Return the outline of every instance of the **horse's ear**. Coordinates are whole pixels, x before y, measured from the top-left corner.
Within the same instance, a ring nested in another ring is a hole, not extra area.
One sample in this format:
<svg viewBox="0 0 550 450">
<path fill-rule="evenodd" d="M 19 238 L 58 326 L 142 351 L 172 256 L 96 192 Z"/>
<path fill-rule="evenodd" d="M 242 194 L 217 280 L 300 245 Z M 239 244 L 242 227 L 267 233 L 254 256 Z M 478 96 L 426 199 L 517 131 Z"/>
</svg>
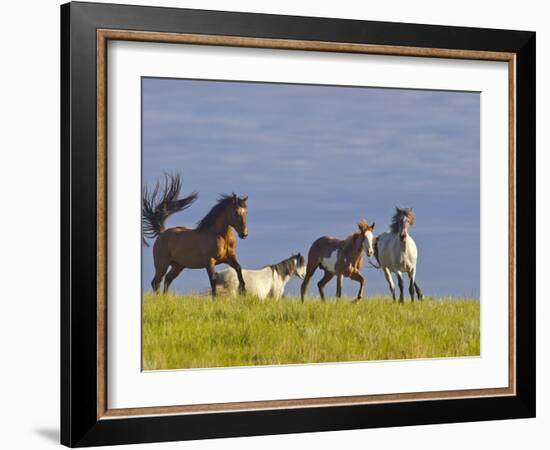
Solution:
<svg viewBox="0 0 550 450">
<path fill-rule="evenodd" d="M 369 229 L 369 226 L 367 221 L 363 219 L 358 223 L 358 226 L 359 230 L 363 233 Z"/>
<path fill-rule="evenodd" d="M 373 222 L 370 228 L 372 232 L 373 229 L 374 231 L 375 226 L 375 222 Z"/>
<path fill-rule="evenodd" d="M 247 207 L 246 202 L 248 198 L 248 196 L 244 196 L 242 197 L 238 197 L 236 201 L 237 204 L 241 207 L 245 208 Z"/>
</svg>

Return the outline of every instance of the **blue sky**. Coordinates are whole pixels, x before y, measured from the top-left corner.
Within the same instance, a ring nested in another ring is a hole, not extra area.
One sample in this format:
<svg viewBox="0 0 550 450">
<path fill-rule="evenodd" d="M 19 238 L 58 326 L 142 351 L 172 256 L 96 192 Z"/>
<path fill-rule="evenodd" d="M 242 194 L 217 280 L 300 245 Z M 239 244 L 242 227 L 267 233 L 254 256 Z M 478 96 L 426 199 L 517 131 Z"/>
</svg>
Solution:
<svg viewBox="0 0 550 450">
<path fill-rule="evenodd" d="M 418 225 L 410 231 L 419 249 L 417 281 L 426 294 L 442 296 L 453 295 L 479 296 L 480 232 L 480 102 L 479 93 L 329 86 L 143 78 L 143 182 L 151 184 L 165 172 L 180 172 L 184 178 L 183 194 L 199 190 L 199 199 L 191 208 L 168 219 L 167 224 L 193 226 L 212 208 L 219 193 L 235 193 L 249 196 L 248 215 L 249 237 L 238 242 L 237 255 L 243 268 L 257 268 L 283 259 L 298 251 L 306 255 L 311 244 L 318 236 L 329 235 L 343 238 L 355 231 L 357 222 L 362 218 L 376 222 L 377 234 L 387 230 L 395 206 L 414 207 Z M 171 286 L 178 292 L 201 291 L 209 286 L 206 270 L 184 270 Z M 365 266 L 366 294 L 389 293 L 382 272 Z M 143 247 L 143 288 L 148 291 L 154 273 L 151 248 Z M 343 294 L 353 296 L 357 290 L 357 283 L 346 279 Z M 299 291 L 299 279 L 288 284 L 289 295 Z M 334 295 L 335 281 L 327 285 L 327 292 Z M 316 283 L 311 283 L 309 295 L 317 295 Z M 314 277 L 315 281 L 323 275 L 320 271 Z"/>
</svg>

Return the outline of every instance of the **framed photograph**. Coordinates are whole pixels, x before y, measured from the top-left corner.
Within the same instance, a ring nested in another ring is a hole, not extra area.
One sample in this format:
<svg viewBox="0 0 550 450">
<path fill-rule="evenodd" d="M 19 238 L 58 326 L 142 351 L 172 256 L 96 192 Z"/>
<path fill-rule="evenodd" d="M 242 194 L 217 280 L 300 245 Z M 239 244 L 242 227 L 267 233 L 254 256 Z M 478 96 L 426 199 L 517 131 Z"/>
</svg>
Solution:
<svg viewBox="0 0 550 450">
<path fill-rule="evenodd" d="M 61 442 L 70 447 L 535 417 L 535 32 L 71 2 L 61 7 L 62 216 L 61 381 Z"/>
</svg>

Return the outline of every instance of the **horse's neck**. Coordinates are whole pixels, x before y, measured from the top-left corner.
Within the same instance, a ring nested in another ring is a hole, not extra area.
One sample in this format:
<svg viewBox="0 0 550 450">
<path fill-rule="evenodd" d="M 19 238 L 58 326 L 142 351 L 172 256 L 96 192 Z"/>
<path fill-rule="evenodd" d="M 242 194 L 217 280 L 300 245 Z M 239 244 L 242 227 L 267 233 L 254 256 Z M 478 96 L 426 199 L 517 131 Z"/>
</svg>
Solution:
<svg viewBox="0 0 550 450">
<path fill-rule="evenodd" d="M 412 238 L 408 232 L 406 235 L 406 238 L 403 240 L 401 240 L 401 245 L 402 251 L 406 251 L 414 242 Z"/>
<path fill-rule="evenodd" d="M 290 279 L 290 275 L 286 275 L 284 276 L 277 272 L 276 270 L 272 269 L 273 274 L 271 290 L 272 290 L 272 295 L 276 297 L 283 295 L 284 289 L 286 285 Z"/>
<path fill-rule="evenodd" d="M 355 267 L 360 267 L 362 264 L 362 260 L 364 252 L 363 243 L 358 247 L 355 242 L 350 242 L 345 240 L 339 248 L 338 251 L 338 260 L 343 262 L 346 266 L 351 263 Z"/>
<path fill-rule="evenodd" d="M 362 257 L 364 252 L 364 246 L 362 242 L 359 246 L 354 242 L 355 238 L 356 237 L 354 237 L 352 242 L 349 242 L 347 246 L 346 245 L 348 254 L 347 256 L 354 261 L 356 261 Z"/>
<path fill-rule="evenodd" d="M 288 274 L 284 275 L 275 270 L 273 270 L 274 276 L 277 282 L 284 286 L 287 284 L 291 277 L 292 276 Z"/>
<path fill-rule="evenodd" d="M 227 242 L 235 241 L 235 236 L 233 230 L 230 226 L 226 226 L 226 227 L 222 234 Z"/>
<path fill-rule="evenodd" d="M 219 235 L 224 237 L 228 241 L 234 239 L 234 235 L 233 231 L 231 227 L 227 222 L 227 220 L 223 217 L 219 217 L 218 219 L 212 227 L 212 231 Z"/>
</svg>

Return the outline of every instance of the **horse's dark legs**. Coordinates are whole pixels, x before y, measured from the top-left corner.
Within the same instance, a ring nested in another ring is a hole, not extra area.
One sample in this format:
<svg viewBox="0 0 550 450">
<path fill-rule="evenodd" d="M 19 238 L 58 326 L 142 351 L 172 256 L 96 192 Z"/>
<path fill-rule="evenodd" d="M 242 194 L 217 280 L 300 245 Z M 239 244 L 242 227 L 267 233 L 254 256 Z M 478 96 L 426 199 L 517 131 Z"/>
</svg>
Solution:
<svg viewBox="0 0 550 450">
<path fill-rule="evenodd" d="M 417 296 L 419 301 L 420 300 L 423 300 L 424 298 L 423 294 L 420 288 L 416 282 L 415 280 L 414 284 L 414 288 L 416 289 Z"/>
<path fill-rule="evenodd" d="M 237 274 L 239 282 L 239 293 L 242 294 L 246 294 L 246 290 L 245 283 L 242 273 L 242 270 L 240 265 L 236 259 L 235 256 L 232 256 L 227 258 L 225 262 L 237 272 Z"/>
<path fill-rule="evenodd" d="M 365 281 L 364 277 L 362 276 L 360 272 L 353 272 L 350 276 L 351 279 L 355 281 L 359 282 L 360 285 L 356 300 L 355 301 L 356 303 L 360 301 L 363 296 Z"/>
<path fill-rule="evenodd" d="M 414 302 L 414 279 L 412 275 L 410 273 L 409 275 L 409 291 L 411 299 L 411 302 Z"/>
<path fill-rule="evenodd" d="M 168 290 L 170 285 L 173 281 L 181 272 L 184 268 L 185 267 L 175 264 L 173 264 L 170 270 L 166 275 L 164 279 L 164 292 L 165 294 Z"/>
<path fill-rule="evenodd" d="M 404 287 L 403 277 L 401 272 L 396 272 L 398 280 L 398 284 L 400 291 L 400 293 L 399 302 L 402 303 L 404 302 L 404 295 L 403 291 Z"/>
<path fill-rule="evenodd" d="M 343 277 L 342 275 L 338 275 L 337 278 L 337 279 L 336 297 L 341 299 L 342 291 L 342 287 Z"/>
<path fill-rule="evenodd" d="M 324 288 L 327 283 L 335 276 L 331 273 L 327 271 L 326 270 L 323 277 L 318 283 L 318 287 L 319 291 L 322 301 L 325 301 Z"/>
<path fill-rule="evenodd" d="M 216 289 L 217 286 L 216 282 L 215 261 L 212 261 L 208 264 L 206 268 L 208 275 L 211 287 L 211 291 L 212 297 L 216 297 L 217 294 Z"/>
<path fill-rule="evenodd" d="M 301 292 L 301 301 L 303 304 L 305 296 L 307 292 L 308 286 L 311 279 L 317 267 L 315 264 L 315 266 L 311 265 L 308 263 L 306 270 L 306 274 L 303 281 L 301 285 L 300 294 Z"/>
<path fill-rule="evenodd" d="M 155 293 L 158 293 L 160 286 L 160 284 L 165 274 L 168 269 L 168 264 L 164 265 L 165 264 L 155 264 L 155 275 L 151 283 L 152 288 Z"/>
<path fill-rule="evenodd" d="M 395 291 L 395 287 L 391 274 L 390 270 L 387 268 L 385 268 L 383 269 L 385 277 L 387 281 L 392 295 L 393 301 L 397 300 L 396 299 Z"/>
</svg>

